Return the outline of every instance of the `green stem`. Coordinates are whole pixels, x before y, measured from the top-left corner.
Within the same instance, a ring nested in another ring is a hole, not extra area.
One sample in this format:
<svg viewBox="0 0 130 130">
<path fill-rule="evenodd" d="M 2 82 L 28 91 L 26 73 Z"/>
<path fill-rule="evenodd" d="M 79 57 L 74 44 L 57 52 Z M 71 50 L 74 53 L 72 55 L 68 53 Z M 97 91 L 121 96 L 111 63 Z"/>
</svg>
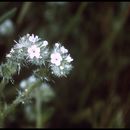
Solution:
<svg viewBox="0 0 130 130">
<path fill-rule="evenodd" d="M 17 24 L 21 24 L 21 23 L 23 20 L 30 7 L 32 3 L 33 2 L 24 2 L 22 7 L 21 11 L 17 20 Z"/>
<path fill-rule="evenodd" d="M 40 97 L 38 89 L 36 91 L 36 115 L 37 113 L 36 118 L 36 128 L 42 128 L 42 115 L 41 112 L 42 114 L 41 110 L 42 112 L 41 108 L 42 102 L 41 101 L 41 97 Z"/>
</svg>

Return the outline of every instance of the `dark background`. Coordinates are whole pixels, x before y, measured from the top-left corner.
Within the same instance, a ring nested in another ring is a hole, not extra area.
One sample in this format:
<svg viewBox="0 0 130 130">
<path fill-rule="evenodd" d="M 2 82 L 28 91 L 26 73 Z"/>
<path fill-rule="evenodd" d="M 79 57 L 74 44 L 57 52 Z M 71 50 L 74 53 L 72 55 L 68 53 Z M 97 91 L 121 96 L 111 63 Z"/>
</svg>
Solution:
<svg viewBox="0 0 130 130">
<path fill-rule="evenodd" d="M 1 63 L 5 61 L 5 56 L 14 44 L 13 40 L 18 41 L 19 37 L 27 34 L 28 33 L 37 35 L 48 41 L 52 45 L 56 42 L 61 42 L 68 50 L 74 60 L 73 63 L 74 68 L 67 78 L 54 78 L 55 83 L 50 83 L 56 94 L 55 98 L 50 102 L 46 104 L 46 109 L 53 107 L 55 112 L 47 119 L 43 125 L 43 127 L 56 128 L 62 127 L 63 128 L 72 128 L 76 127 L 81 128 L 104 128 L 130 128 L 130 106 L 129 108 L 130 101 L 130 54 L 130 2 L 31 2 L 0 2 L 0 16 L 2 16 L 12 9 L 16 11 L 7 17 L 13 21 L 14 31 L 8 35 L 0 35 L 0 61 Z M 19 105 L 14 112 L 10 114 L 5 122 L 5 127 L 35 127 L 34 121 L 29 121 L 25 116 L 24 108 L 27 105 Z M 16 91 L 10 82 L 5 89 L 6 93 L 6 101 L 11 103 L 15 96 Z M 20 75 L 14 75 L 15 84 L 19 84 L 19 82 L 29 76 L 31 68 L 23 68 Z"/>
</svg>

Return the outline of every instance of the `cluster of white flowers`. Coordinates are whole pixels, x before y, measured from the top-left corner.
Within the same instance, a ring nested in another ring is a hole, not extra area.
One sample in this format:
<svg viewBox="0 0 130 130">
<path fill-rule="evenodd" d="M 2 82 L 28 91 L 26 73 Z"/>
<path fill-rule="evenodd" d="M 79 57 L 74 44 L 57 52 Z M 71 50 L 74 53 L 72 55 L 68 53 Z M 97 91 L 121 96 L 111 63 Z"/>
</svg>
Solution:
<svg viewBox="0 0 130 130">
<path fill-rule="evenodd" d="M 50 65 L 51 67 L 52 73 L 59 77 L 64 76 L 66 76 L 72 68 L 71 62 L 73 61 L 73 60 L 70 55 L 69 53 L 68 55 L 68 50 L 64 48 L 65 47 L 60 45 L 62 44 L 58 43 L 54 43 L 56 44 L 54 45 L 50 58 L 51 56 L 51 61 Z"/>
<path fill-rule="evenodd" d="M 49 66 L 51 67 L 52 74 L 53 74 L 59 77 L 64 76 L 65 76 L 69 73 L 72 68 L 71 62 L 73 61 L 73 60 L 70 55 L 69 53 L 68 55 L 68 51 L 63 45 L 62 47 L 60 43 L 55 43 L 54 47 L 53 47 L 52 51 L 49 51 L 48 42 L 49 41 L 43 40 L 37 36 L 34 36 L 34 34 L 31 35 L 29 34 L 26 35 L 20 38 L 18 42 L 15 41 L 16 44 L 14 46 L 11 50 L 9 54 L 6 55 L 7 58 L 12 60 L 13 61 L 17 62 L 19 65 L 28 62 L 26 63 L 30 63 L 41 66 L 42 65 L 44 65 L 49 62 Z"/>
</svg>

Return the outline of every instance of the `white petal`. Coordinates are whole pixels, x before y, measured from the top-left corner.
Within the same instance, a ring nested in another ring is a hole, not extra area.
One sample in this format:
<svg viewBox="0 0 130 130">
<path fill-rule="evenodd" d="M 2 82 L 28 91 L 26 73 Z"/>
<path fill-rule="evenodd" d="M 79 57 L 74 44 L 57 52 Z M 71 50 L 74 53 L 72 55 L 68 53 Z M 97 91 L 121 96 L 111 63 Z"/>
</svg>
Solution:
<svg viewBox="0 0 130 130">
<path fill-rule="evenodd" d="M 34 58 L 34 54 L 31 54 L 29 55 L 32 60 Z"/>
<path fill-rule="evenodd" d="M 74 60 L 70 57 L 70 56 L 69 54 L 66 58 L 67 62 L 71 63 L 70 62 Z"/>
<path fill-rule="evenodd" d="M 60 54 L 61 53 L 55 53 L 51 54 L 51 63 L 57 65 L 55 66 L 59 66 L 61 64 L 62 58 Z"/>
<path fill-rule="evenodd" d="M 58 62 L 55 62 L 56 66 L 58 66 L 62 63 L 60 61 L 56 61 Z"/>
<path fill-rule="evenodd" d="M 30 58 L 33 59 L 34 57 L 39 58 L 40 58 L 40 47 L 39 49 L 36 45 L 32 45 L 32 46 L 27 49 L 29 50 L 27 50 Z"/>
<path fill-rule="evenodd" d="M 55 43 L 55 46 L 58 47 L 61 45 L 59 43 Z"/>
<path fill-rule="evenodd" d="M 6 57 L 10 58 L 11 56 L 11 54 L 7 54 Z"/>
<path fill-rule="evenodd" d="M 29 36 L 29 41 L 33 42 L 33 43 L 38 41 L 38 36 L 35 36 L 35 38 L 33 33 L 32 36 Z"/>
<path fill-rule="evenodd" d="M 63 45 L 60 49 L 62 53 L 67 53 L 68 51 L 68 50 L 64 48 L 64 47 Z"/>
</svg>

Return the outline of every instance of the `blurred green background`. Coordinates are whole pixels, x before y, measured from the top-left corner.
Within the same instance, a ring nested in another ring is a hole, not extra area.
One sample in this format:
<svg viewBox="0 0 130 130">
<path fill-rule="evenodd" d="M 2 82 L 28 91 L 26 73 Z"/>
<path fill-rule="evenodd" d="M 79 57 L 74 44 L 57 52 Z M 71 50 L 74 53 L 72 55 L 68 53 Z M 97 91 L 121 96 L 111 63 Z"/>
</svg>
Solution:
<svg viewBox="0 0 130 130">
<path fill-rule="evenodd" d="M 42 103 L 42 127 L 47 128 L 130 128 L 130 57 L 130 2 L 54 2 L 0 2 L 0 61 L 1 63 L 5 61 L 5 57 L 15 43 L 12 41 L 14 40 L 18 41 L 19 38 L 28 33 L 37 35 L 46 40 L 52 45 L 56 42 L 61 42 L 68 50 L 74 60 L 73 63 L 74 68 L 67 78 L 58 78 L 54 77 L 54 82 L 48 82 L 56 95 L 52 99 Z M 34 108 L 35 100 L 27 103 L 19 105 L 13 112 L 9 114 L 4 123 L 5 127 L 17 127 L 21 128 L 26 127 L 35 127 L 36 112 Z M 3 100 L 10 104 L 17 95 L 16 89 L 22 80 L 24 80 L 31 75 L 31 68 L 23 68 L 19 76 L 14 74 L 15 86 L 10 83 L 5 88 Z M 44 93 L 48 93 L 48 91 Z"/>
</svg>

